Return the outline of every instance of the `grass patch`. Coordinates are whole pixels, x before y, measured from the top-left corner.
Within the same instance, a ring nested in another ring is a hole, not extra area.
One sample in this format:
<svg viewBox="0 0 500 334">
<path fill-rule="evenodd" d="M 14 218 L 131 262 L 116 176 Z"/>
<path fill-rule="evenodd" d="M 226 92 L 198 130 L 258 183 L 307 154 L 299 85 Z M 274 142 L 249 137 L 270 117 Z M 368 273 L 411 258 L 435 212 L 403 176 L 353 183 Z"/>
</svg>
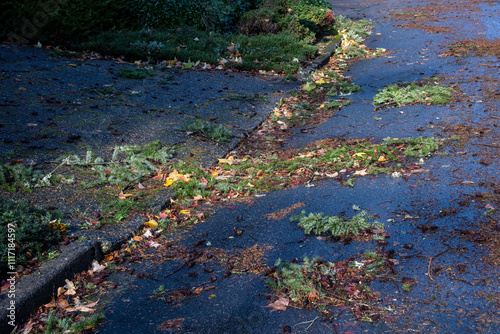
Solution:
<svg viewBox="0 0 500 334">
<path fill-rule="evenodd" d="M 229 142 L 232 132 L 223 125 L 221 124 L 215 124 L 211 122 L 202 120 L 197 118 L 194 122 L 187 122 L 183 125 L 182 129 L 189 134 L 194 134 L 205 138 L 210 139 L 216 142 Z"/>
<path fill-rule="evenodd" d="M 118 75 L 121 77 L 129 79 L 144 79 L 151 76 L 155 76 L 156 75 L 155 71 L 138 68 L 123 68 L 119 70 Z"/>
<path fill-rule="evenodd" d="M 408 104 L 420 103 L 431 104 L 444 104 L 449 102 L 453 93 L 453 88 L 437 84 L 432 86 L 426 85 L 419 85 L 415 82 L 410 84 L 401 86 L 397 84 L 387 86 L 374 97 L 373 103 L 380 105 L 395 105 L 400 106 Z"/>
<path fill-rule="evenodd" d="M 0 267 L 3 273 L 10 271 L 15 271 L 15 266 L 20 264 L 25 265 L 36 258 L 41 259 L 43 253 L 48 251 L 62 241 L 66 226 L 60 223 L 61 214 L 51 211 L 30 205 L 26 200 L 15 202 L 0 197 L 0 250 L 1 258 Z M 10 257 L 9 251 L 15 253 L 15 259 Z M 14 269 L 6 267 L 12 263 Z"/>
</svg>

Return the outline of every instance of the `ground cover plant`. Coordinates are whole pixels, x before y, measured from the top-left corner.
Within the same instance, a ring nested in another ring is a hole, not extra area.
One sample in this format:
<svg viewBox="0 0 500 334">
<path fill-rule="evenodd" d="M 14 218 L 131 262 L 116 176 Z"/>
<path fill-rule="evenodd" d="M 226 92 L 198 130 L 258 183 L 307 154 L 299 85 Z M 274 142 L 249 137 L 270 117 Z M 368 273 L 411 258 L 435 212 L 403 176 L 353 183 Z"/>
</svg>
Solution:
<svg viewBox="0 0 500 334">
<path fill-rule="evenodd" d="M 108 55 L 136 60 L 141 59 L 151 62 L 168 61 L 170 65 L 178 62 L 199 64 L 205 67 L 211 65 L 247 70 L 274 71 L 293 75 L 309 59 L 313 58 L 317 51 L 316 40 L 325 35 L 337 35 L 334 16 L 330 4 L 325 1 L 297 0 L 266 0 L 253 3 L 242 1 L 232 2 L 221 0 L 202 2 L 183 1 L 177 2 L 165 0 L 161 1 L 139 0 L 134 2 L 134 7 L 144 28 L 118 32 L 108 31 L 92 36 L 86 42 L 71 46 L 78 51 L 92 50 Z M 164 19 L 173 15 L 177 18 L 174 20 Z M 172 10 L 176 8 L 183 10 Z"/>
<path fill-rule="evenodd" d="M 43 259 L 43 254 L 59 244 L 64 238 L 66 226 L 60 222 L 61 215 L 56 212 L 32 206 L 25 200 L 18 202 L 11 201 L 4 198 L 0 198 L 0 256 L 1 262 L 0 266 L 2 273 L 11 272 L 15 271 L 19 265 L 26 267 Z M 11 263 L 13 267 L 6 267 Z M 16 256 L 11 256 L 13 252 Z"/>
<path fill-rule="evenodd" d="M 357 259 L 351 258 L 343 261 L 331 262 L 317 258 L 291 261 L 283 261 L 279 260 L 269 273 L 268 285 L 273 292 L 274 301 L 267 306 L 283 311 L 290 306 L 302 308 L 319 310 L 324 318 L 332 318 L 330 307 L 343 305 L 349 308 L 358 319 L 362 321 L 372 322 L 377 320 L 384 314 L 384 309 L 376 305 L 379 293 L 372 290 L 369 286 L 371 281 L 377 276 L 389 274 L 390 265 L 386 256 L 372 251 L 368 251 Z"/>
<path fill-rule="evenodd" d="M 194 120 L 196 121 L 185 123 L 182 128 L 184 130 L 189 134 L 194 134 L 200 136 L 204 138 L 210 139 L 216 142 L 229 142 L 232 132 L 223 125 L 221 124 L 217 124 L 199 119 Z"/>
<path fill-rule="evenodd" d="M 390 85 L 381 90 L 374 98 L 373 103 L 377 105 L 395 105 L 400 106 L 414 103 L 435 104 L 444 104 L 450 101 L 453 92 L 453 88 L 437 84 L 431 85 L 423 85 L 415 83 L 410 83 L 412 84 L 398 85 L 399 84 Z"/>
</svg>

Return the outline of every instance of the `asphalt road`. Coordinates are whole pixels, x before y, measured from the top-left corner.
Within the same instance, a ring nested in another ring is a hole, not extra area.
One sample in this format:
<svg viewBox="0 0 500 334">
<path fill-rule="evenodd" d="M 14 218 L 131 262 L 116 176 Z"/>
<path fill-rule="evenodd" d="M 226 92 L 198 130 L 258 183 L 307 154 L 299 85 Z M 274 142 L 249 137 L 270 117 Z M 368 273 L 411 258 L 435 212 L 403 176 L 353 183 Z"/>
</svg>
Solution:
<svg viewBox="0 0 500 334">
<path fill-rule="evenodd" d="M 325 333 L 389 333 L 404 332 L 441 333 L 497 333 L 499 320 L 498 245 L 497 213 L 487 217 L 488 205 L 495 207 L 494 198 L 498 183 L 498 138 L 499 100 L 487 98 L 484 92 L 488 89 L 498 92 L 498 58 L 489 56 L 465 57 L 445 56 L 447 45 L 465 39 L 494 39 L 500 37 L 497 27 L 500 8 L 497 2 L 468 0 L 433 2 L 427 1 L 353 0 L 331 2 L 337 15 L 371 20 L 376 26 L 366 45 L 373 48 L 383 48 L 394 52 L 382 57 L 356 62 L 346 72 L 363 90 L 350 96 L 354 103 L 338 112 L 335 116 L 306 133 L 298 129 L 285 148 L 299 148 L 318 140 L 338 136 L 349 138 L 373 137 L 376 141 L 388 137 L 433 136 L 450 137 L 456 127 L 468 128 L 463 146 L 445 146 L 440 153 L 426 160 L 421 166 L 426 172 L 412 175 L 407 179 L 384 176 L 358 178 L 353 188 L 343 186 L 335 180 L 316 182 L 314 187 L 301 187 L 265 194 L 248 202 L 232 203 L 219 208 L 209 220 L 196 226 L 182 237 L 180 243 L 188 249 L 239 251 L 257 245 L 265 248 L 265 265 L 272 266 L 279 259 L 318 257 L 330 261 L 348 258 L 369 250 L 392 252 L 397 263 L 393 279 L 386 281 L 376 280 L 371 283 L 372 290 L 380 292 L 380 306 L 388 312 L 375 322 L 357 321 L 353 314 L 341 307 L 333 307 L 329 317 L 318 317 L 318 311 L 290 307 L 285 311 L 273 311 L 268 305 L 272 299 L 263 274 L 240 273 L 226 277 L 223 266 L 211 263 L 197 263 L 191 267 L 177 261 L 143 261 L 128 265 L 137 272 L 150 273 L 148 277 L 119 273 L 111 276 L 120 286 L 108 301 L 105 320 L 98 333 L 158 333 L 166 331 L 188 333 Z M 307 235 L 287 218 L 303 210 L 333 215 L 354 215 L 353 205 L 363 208 L 383 222 L 390 237 L 386 246 L 372 241 L 346 244 Z M 375 109 L 371 102 L 378 90 L 390 84 L 416 81 L 433 76 L 443 77 L 445 83 L 460 87 L 462 95 L 453 102 L 443 106 L 418 105 Z M 211 281 L 215 288 L 176 302 L 151 298 L 161 285 L 168 291 L 195 289 Z M 272 219 L 267 215 L 301 202 L 306 205 L 281 219 Z M 402 290 L 403 277 L 417 282 L 408 293 Z M 166 329 L 173 319 L 180 319 L 179 326 Z M 234 228 L 245 230 L 241 236 L 234 237 Z M 491 195 L 491 202 L 483 200 L 484 193 Z"/>
</svg>

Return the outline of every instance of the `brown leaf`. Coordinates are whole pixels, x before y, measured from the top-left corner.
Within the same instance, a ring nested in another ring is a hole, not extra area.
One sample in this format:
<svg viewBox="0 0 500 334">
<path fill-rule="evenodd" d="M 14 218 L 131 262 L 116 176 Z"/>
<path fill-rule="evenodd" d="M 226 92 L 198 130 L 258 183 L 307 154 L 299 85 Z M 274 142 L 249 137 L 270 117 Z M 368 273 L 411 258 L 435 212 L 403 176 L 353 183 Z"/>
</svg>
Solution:
<svg viewBox="0 0 500 334">
<path fill-rule="evenodd" d="M 284 297 L 280 297 L 279 299 L 274 302 L 269 304 L 268 307 L 272 307 L 274 309 L 271 311 L 286 311 L 286 309 L 289 304 L 289 299 Z"/>
<path fill-rule="evenodd" d="M 159 331 L 168 331 L 172 329 L 177 329 L 181 327 L 184 320 L 184 318 L 178 318 L 174 319 L 171 319 L 166 321 L 159 325 L 156 329 Z"/>
<path fill-rule="evenodd" d="M 319 300 L 319 296 L 317 294 L 318 291 L 314 290 L 312 292 L 311 290 L 308 296 L 308 299 L 310 302 L 314 302 L 315 300 Z"/>
</svg>

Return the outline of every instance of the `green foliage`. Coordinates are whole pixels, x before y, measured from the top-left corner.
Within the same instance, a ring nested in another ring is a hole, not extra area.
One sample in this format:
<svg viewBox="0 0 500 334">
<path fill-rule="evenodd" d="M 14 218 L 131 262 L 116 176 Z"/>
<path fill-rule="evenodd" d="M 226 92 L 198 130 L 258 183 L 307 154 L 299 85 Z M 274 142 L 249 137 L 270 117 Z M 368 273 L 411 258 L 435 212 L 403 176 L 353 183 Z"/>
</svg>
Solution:
<svg viewBox="0 0 500 334">
<path fill-rule="evenodd" d="M 402 283 L 402 287 L 405 292 L 410 292 L 411 285 L 409 284 L 404 283 L 403 285 Z"/>
<path fill-rule="evenodd" d="M 204 121 L 200 119 L 196 119 L 195 121 L 191 122 L 187 122 L 183 124 L 183 130 L 189 133 L 193 133 L 199 136 L 211 139 L 217 142 L 230 142 L 231 131 L 221 124 L 215 124 L 208 121 Z"/>
<path fill-rule="evenodd" d="M 0 197 L 0 260 L 2 272 L 6 268 L 8 261 L 8 246 L 14 241 L 15 245 L 15 256 L 16 264 L 23 264 L 28 260 L 36 256 L 41 259 L 42 253 L 57 245 L 62 239 L 63 233 L 59 228 L 50 226 L 51 221 L 62 218 L 59 213 L 50 211 L 30 205 L 28 201 L 24 200 L 17 202 L 17 203 Z M 15 240 L 8 240 L 14 238 Z"/>
<path fill-rule="evenodd" d="M 345 31 L 350 33 L 350 37 L 354 39 L 355 41 L 360 42 L 365 38 L 369 36 L 370 32 L 374 25 L 369 21 L 363 19 L 355 21 L 338 14 L 335 18 L 335 24 L 338 31 Z"/>
<path fill-rule="evenodd" d="M 341 80 L 337 81 L 329 91 L 327 94 L 327 96 L 335 97 L 339 95 L 343 96 L 344 95 L 349 95 L 353 93 L 361 90 L 360 86 L 355 84 L 344 78 Z"/>
<path fill-rule="evenodd" d="M 106 213 L 110 213 L 109 217 L 104 217 L 104 222 L 112 222 L 121 221 L 124 219 L 129 217 L 131 211 L 135 210 L 141 207 L 140 203 L 136 202 L 132 199 L 126 199 L 124 200 L 119 200 L 111 201 L 107 203 L 101 207 L 102 212 Z"/>
<path fill-rule="evenodd" d="M 246 34 L 259 35 L 257 34 L 278 33 L 288 31 L 300 36 L 308 41 L 313 42 L 319 34 L 324 34 L 337 35 L 334 25 L 335 19 L 329 3 L 324 1 L 291 0 L 287 1 L 273 0 L 264 0 L 261 6 L 255 10 L 247 11 L 241 18 L 238 24 L 239 31 Z"/>
<path fill-rule="evenodd" d="M 428 138 L 420 137 L 415 138 L 396 139 L 388 138 L 384 139 L 384 142 L 389 145 L 395 145 L 405 143 L 409 146 L 404 150 L 404 154 L 408 157 L 421 158 L 427 157 L 431 155 L 436 151 L 437 151 L 442 143 L 442 141 L 437 139 L 433 137 L 426 137 Z"/>
<path fill-rule="evenodd" d="M 98 180 L 89 184 L 83 184 L 87 187 L 91 187 L 109 183 L 125 186 L 130 182 L 136 180 L 142 176 L 147 175 L 158 169 L 158 165 L 167 164 L 173 156 L 174 150 L 172 147 L 163 145 L 158 140 L 144 145 L 130 145 L 116 146 L 113 151 L 113 154 L 110 161 L 106 163 L 100 156 L 94 159 L 91 151 L 87 151 L 86 158 L 81 158 L 76 155 L 72 155 L 61 158 L 61 164 L 87 167 L 92 166 L 95 171 L 99 176 Z"/>
<path fill-rule="evenodd" d="M 238 0 L 234 1 L 224 0 L 213 0 L 207 1 L 197 0 L 193 1 L 183 0 L 162 0 L 158 1 L 148 0 L 133 0 L 132 5 L 133 11 L 139 14 L 139 19 L 142 25 L 149 28 L 160 29 L 167 29 L 185 25 L 207 30 L 212 31 L 230 31 L 234 25 L 235 21 L 246 11 L 251 8 L 255 8 L 260 1 L 250 1 Z"/>
<path fill-rule="evenodd" d="M 422 86 L 412 82 L 410 85 L 400 86 L 398 84 L 390 85 L 379 91 L 379 92 L 374 98 L 373 103 L 376 104 L 395 105 L 400 106 L 412 103 L 420 103 L 443 104 L 449 102 L 453 92 L 453 88 L 440 85 L 431 86 L 427 85 Z"/>
<path fill-rule="evenodd" d="M 289 32 L 284 32 L 280 35 L 275 34 L 259 35 L 252 37 L 242 34 L 229 34 L 210 33 L 190 28 L 184 28 L 179 31 L 170 31 L 166 30 L 160 31 L 148 30 L 124 32 L 119 33 L 105 32 L 94 37 L 87 43 L 76 47 L 82 50 L 90 49 L 105 54 L 125 57 L 133 59 L 172 60 L 176 59 L 183 62 L 194 61 L 200 61 L 212 64 L 218 64 L 220 59 L 234 59 L 235 54 L 241 56 L 241 62 L 228 61 L 224 66 L 245 70 L 273 70 L 293 74 L 300 68 L 301 63 L 312 57 L 318 50 L 317 46 L 311 45 L 300 37 Z M 234 51 L 228 53 L 228 47 L 232 47 Z"/>
<path fill-rule="evenodd" d="M 321 292 L 321 286 L 317 280 L 321 278 L 321 275 L 315 279 L 312 273 L 318 270 L 320 263 L 319 257 L 311 260 L 309 260 L 306 256 L 303 263 L 296 263 L 277 261 L 276 266 L 276 274 L 277 280 L 268 280 L 268 283 L 273 290 L 282 291 L 286 291 L 291 300 L 295 302 L 302 302 L 306 300 L 309 293 L 315 290 Z M 335 267 L 332 263 L 326 263 L 331 270 Z"/>
<path fill-rule="evenodd" d="M 142 79 L 146 78 L 150 76 L 155 76 L 156 74 L 154 71 L 150 70 L 143 69 L 137 68 L 122 68 L 118 71 L 119 76 L 130 79 Z"/>
<path fill-rule="evenodd" d="M 373 220 L 373 216 L 367 216 L 365 210 L 350 219 L 339 216 L 325 216 L 321 213 L 311 213 L 307 217 L 304 210 L 300 215 L 293 216 L 290 220 L 299 222 L 298 225 L 303 228 L 306 234 L 313 233 L 319 235 L 328 232 L 333 236 L 344 237 L 350 235 L 357 236 L 360 232 L 374 226 L 381 226 L 381 224 L 377 221 L 370 222 Z"/>
<path fill-rule="evenodd" d="M 32 166 L 26 167 L 20 164 L 10 165 L 0 165 L 0 187 L 8 191 L 14 191 L 19 188 L 27 191 L 31 191 L 35 184 L 37 184 L 43 176 L 42 172 L 38 170 L 34 170 Z"/>
<path fill-rule="evenodd" d="M 70 44 L 87 39 L 91 35 L 104 31 L 127 29 L 133 26 L 136 19 L 134 14 L 129 10 L 129 0 L 113 0 L 93 1 L 89 0 L 73 1 L 49 1 L 27 0 L 21 1 L 8 0 L 0 2 L 0 19 L 2 23 L 0 30 L 0 38 L 11 42 L 34 43 L 40 41 L 44 44 Z"/>
<path fill-rule="evenodd" d="M 77 334 L 82 333 L 90 328 L 96 327 L 106 317 L 101 313 L 96 313 L 89 317 L 81 317 L 81 320 L 75 322 L 69 317 L 62 318 L 58 318 L 55 311 L 51 310 L 49 313 L 45 321 L 47 326 L 43 334 L 65 333 L 66 334 Z"/>
</svg>

